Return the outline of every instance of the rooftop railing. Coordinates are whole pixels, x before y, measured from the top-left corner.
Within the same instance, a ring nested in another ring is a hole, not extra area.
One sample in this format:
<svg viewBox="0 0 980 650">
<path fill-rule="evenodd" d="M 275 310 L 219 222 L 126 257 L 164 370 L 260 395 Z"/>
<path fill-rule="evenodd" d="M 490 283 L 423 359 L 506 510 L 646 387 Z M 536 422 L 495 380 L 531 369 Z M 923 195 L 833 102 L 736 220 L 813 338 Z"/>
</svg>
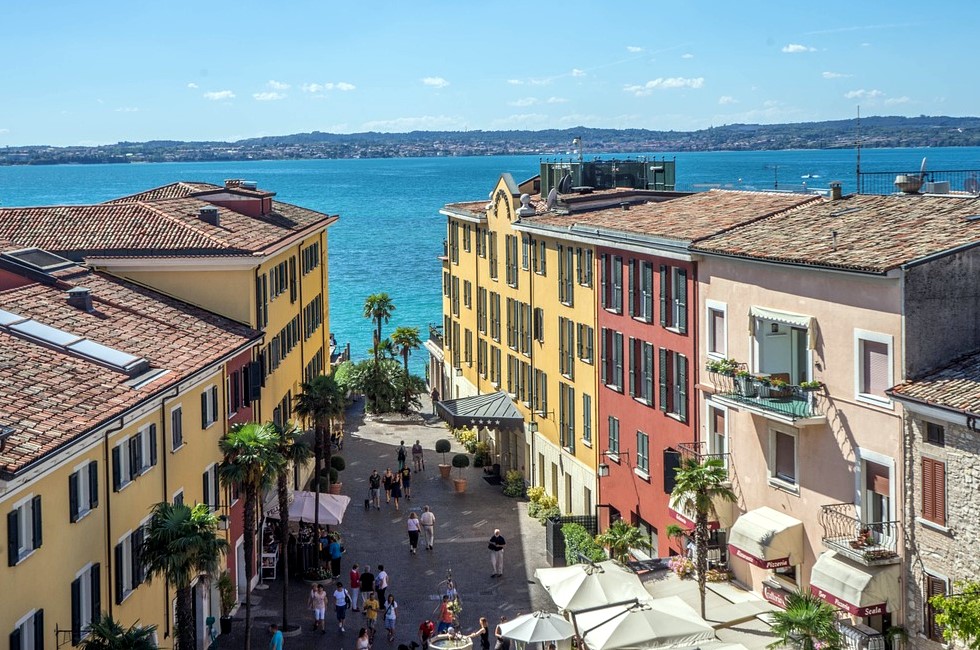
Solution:
<svg viewBox="0 0 980 650">
<path fill-rule="evenodd" d="M 980 170 L 937 170 L 924 172 L 916 171 L 863 171 L 858 173 L 858 194 L 885 195 L 899 193 L 926 193 L 977 196 L 980 192 Z"/>
<path fill-rule="evenodd" d="M 865 522 L 858 516 L 855 503 L 839 503 L 822 506 L 821 511 L 822 540 L 825 547 L 867 566 L 894 564 L 902 561 L 897 551 L 899 527 L 899 522 L 894 521 L 878 522 Z"/>
</svg>

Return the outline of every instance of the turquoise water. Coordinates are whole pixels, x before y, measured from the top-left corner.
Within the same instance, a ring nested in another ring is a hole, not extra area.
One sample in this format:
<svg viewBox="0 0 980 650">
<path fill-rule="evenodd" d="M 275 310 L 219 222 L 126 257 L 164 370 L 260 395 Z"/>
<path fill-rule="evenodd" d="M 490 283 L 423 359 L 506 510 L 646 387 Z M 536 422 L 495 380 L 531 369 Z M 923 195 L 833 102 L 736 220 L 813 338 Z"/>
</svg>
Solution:
<svg viewBox="0 0 980 650">
<path fill-rule="evenodd" d="M 510 172 L 518 182 L 538 173 L 539 156 L 447 158 L 273 161 L 72 166 L 0 167 L 0 206 L 94 203 L 180 180 L 222 183 L 225 178 L 256 180 L 261 188 L 277 192 L 278 199 L 342 217 L 330 230 L 330 326 L 340 344 L 350 341 L 354 358 L 366 358 L 371 341 L 371 323 L 361 316 L 365 296 L 386 290 L 396 302 L 396 312 L 385 333 L 400 325 L 418 326 L 426 339 L 428 323 L 441 323 L 441 289 L 440 256 L 445 235 L 445 218 L 437 213 L 445 203 L 485 199 L 501 173 Z M 810 187 L 826 187 L 829 180 L 841 180 L 847 193 L 856 188 L 854 150 L 676 153 L 679 190 L 700 189 L 709 186 L 770 189 L 777 180 L 781 189 L 799 186 L 805 174 Z M 873 149 L 862 151 L 862 170 L 918 170 L 923 155 L 929 157 L 929 169 L 980 169 L 980 148 Z M 426 355 L 422 349 L 413 355 L 412 370 L 422 374 Z"/>
</svg>

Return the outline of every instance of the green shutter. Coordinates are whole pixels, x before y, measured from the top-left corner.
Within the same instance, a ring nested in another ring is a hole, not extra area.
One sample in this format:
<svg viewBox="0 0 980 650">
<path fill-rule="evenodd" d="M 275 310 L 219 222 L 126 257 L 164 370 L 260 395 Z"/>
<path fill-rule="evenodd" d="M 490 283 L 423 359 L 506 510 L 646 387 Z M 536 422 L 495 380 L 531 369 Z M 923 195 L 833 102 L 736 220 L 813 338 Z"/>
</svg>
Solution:
<svg viewBox="0 0 980 650">
<path fill-rule="evenodd" d="M 687 282 L 686 284 L 687 274 L 685 269 L 678 269 L 677 274 L 677 292 L 676 301 L 678 312 L 678 320 L 676 325 L 681 333 L 686 333 L 687 327 Z"/>
<path fill-rule="evenodd" d="M 91 461 L 87 467 L 89 482 L 89 507 L 93 509 L 97 507 L 99 502 L 99 488 L 98 465 L 97 461 Z"/>
<path fill-rule="evenodd" d="M 33 549 L 41 548 L 43 539 L 42 536 L 43 529 L 42 522 L 42 511 L 41 496 L 39 495 L 32 498 L 32 519 Z"/>
<path fill-rule="evenodd" d="M 675 411 L 685 423 L 687 420 L 687 383 L 688 361 L 686 357 L 678 355 L 678 375 L 677 379 L 678 399 L 679 403 L 675 405 Z"/>
<path fill-rule="evenodd" d="M 660 314 L 660 325 L 666 327 L 668 324 L 668 268 L 664 265 L 660 265 L 659 270 L 659 277 L 660 283 L 659 292 Z"/>
<path fill-rule="evenodd" d="M 69 518 L 71 523 L 75 523 L 78 519 L 79 503 L 78 485 L 79 473 L 74 471 L 69 477 Z"/>
<path fill-rule="evenodd" d="M 97 563 L 92 566 L 90 571 L 91 605 L 91 619 L 93 622 L 99 620 L 101 616 L 101 583 L 100 564 Z"/>
<path fill-rule="evenodd" d="M 8 566 L 15 566 L 19 560 L 19 549 L 20 545 L 19 538 L 19 510 L 15 509 L 7 514 L 8 536 Z"/>
<path fill-rule="evenodd" d="M 659 352 L 659 378 L 660 382 L 659 389 L 659 407 L 661 411 L 668 412 L 668 392 L 669 388 L 668 381 L 668 353 L 666 349 L 660 347 Z"/>
</svg>

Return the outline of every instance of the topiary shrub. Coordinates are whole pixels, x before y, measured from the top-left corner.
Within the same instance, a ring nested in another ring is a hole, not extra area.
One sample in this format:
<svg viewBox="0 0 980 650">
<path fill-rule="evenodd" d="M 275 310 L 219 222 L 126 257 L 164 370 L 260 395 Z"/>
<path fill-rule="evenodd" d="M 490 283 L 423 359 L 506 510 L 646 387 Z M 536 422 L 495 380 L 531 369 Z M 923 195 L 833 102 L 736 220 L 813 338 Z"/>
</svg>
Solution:
<svg viewBox="0 0 980 650">
<path fill-rule="evenodd" d="M 344 458 L 340 455 L 331 455 L 330 464 L 331 468 L 339 472 L 345 470 L 346 466 L 346 462 Z"/>
<path fill-rule="evenodd" d="M 563 524 L 561 529 L 565 542 L 566 564 L 569 566 L 583 562 L 579 554 L 593 562 L 605 560 L 606 556 L 604 549 L 596 543 L 593 537 L 583 525 L 572 523 Z"/>
<path fill-rule="evenodd" d="M 468 455 L 464 454 L 456 454 L 452 460 L 452 466 L 460 470 L 459 474 L 461 477 L 463 468 L 469 467 L 470 463 L 470 459 Z"/>
<path fill-rule="evenodd" d="M 443 462 L 442 464 L 446 465 L 446 459 L 445 455 L 451 451 L 451 442 L 446 439 L 438 439 L 435 444 L 435 452 L 443 455 Z"/>
</svg>

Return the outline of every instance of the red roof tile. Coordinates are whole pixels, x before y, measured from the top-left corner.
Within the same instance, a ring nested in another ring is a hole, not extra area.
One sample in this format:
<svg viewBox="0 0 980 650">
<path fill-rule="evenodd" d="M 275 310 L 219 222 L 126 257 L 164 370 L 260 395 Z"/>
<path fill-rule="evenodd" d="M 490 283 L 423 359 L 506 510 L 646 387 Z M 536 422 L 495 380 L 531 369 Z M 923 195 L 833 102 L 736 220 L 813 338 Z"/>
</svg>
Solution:
<svg viewBox="0 0 980 650">
<path fill-rule="evenodd" d="M 980 415 L 980 351 L 960 358 L 946 366 L 936 369 L 919 379 L 899 385 L 889 391 L 898 397 L 959 411 Z"/>
</svg>

